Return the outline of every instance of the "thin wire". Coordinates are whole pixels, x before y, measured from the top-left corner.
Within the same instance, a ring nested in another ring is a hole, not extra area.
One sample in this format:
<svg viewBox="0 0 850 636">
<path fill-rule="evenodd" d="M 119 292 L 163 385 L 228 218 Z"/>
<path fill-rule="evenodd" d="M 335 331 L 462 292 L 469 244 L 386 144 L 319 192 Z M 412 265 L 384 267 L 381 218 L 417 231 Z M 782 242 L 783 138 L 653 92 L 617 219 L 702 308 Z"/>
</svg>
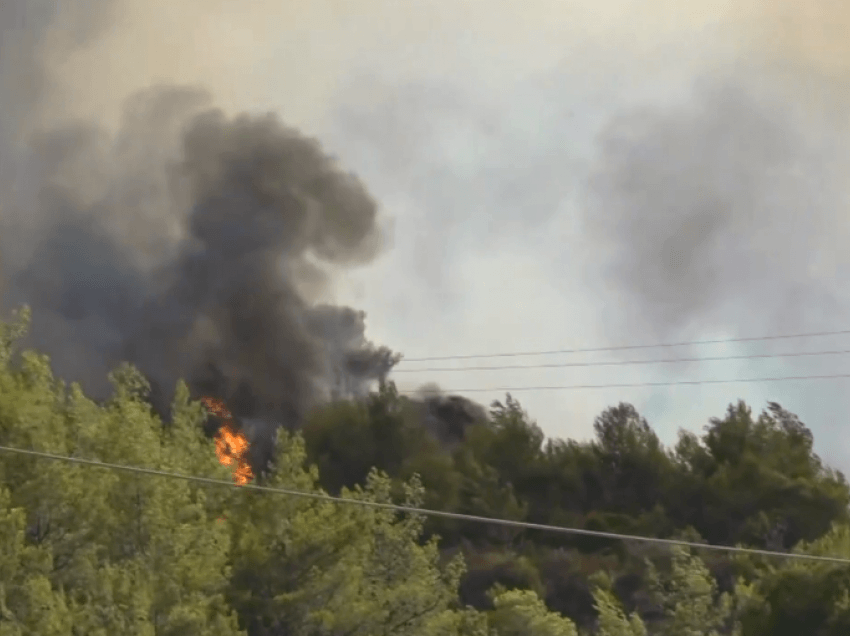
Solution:
<svg viewBox="0 0 850 636">
<path fill-rule="evenodd" d="M 673 539 L 667 539 L 566 527 L 495 518 L 385 503 L 332 496 L 322 493 L 313 493 L 295 490 L 250 484 L 238 486 L 229 481 L 126 465 L 116 464 L 11 447 L 0 446 L 0 451 L 5 452 L 108 469 L 183 480 L 198 483 L 272 493 L 342 504 L 349 504 L 419 515 L 498 525 L 516 528 L 630 541 L 689 547 L 699 549 L 836 563 L 850 566 L 850 559 L 837 557 L 782 552 L 735 546 L 728 546 Z"/>
<path fill-rule="evenodd" d="M 461 359 L 511 357 L 534 356 L 594 352 L 617 351 L 669 347 L 748 342 L 841 335 L 850 334 L 850 330 L 814 332 L 786 335 L 782 335 L 703 340 L 637 345 L 629 345 L 551 350 L 478 354 L 437 356 L 413 358 L 403 358 L 400 363 Z"/>
<path fill-rule="evenodd" d="M 541 391 L 558 390 L 583 390 L 617 388 L 636 388 L 691 385 L 748 383 L 805 380 L 818 380 L 850 378 L 850 374 L 832 374 L 827 375 L 792 376 L 759 378 L 727 379 L 715 379 L 682 381 L 605 384 L 513 387 L 467 388 L 456 388 L 448 389 L 440 388 L 440 393 L 501 392 Z M 403 394 L 416 394 L 421 393 L 423 389 L 398 390 Z"/>
<path fill-rule="evenodd" d="M 436 372 L 486 371 L 505 370 L 582 367 L 613 366 L 639 365 L 665 363 L 683 363 L 736 360 L 774 358 L 837 355 L 850 354 L 850 350 L 825 350 L 827 351 L 774 353 L 708 357 L 656 359 L 619 361 L 573 362 L 565 363 L 517 364 L 510 365 L 459 367 L 430 367 L 411 369 L 394 369 L 393 373 Z"/>
</svg>

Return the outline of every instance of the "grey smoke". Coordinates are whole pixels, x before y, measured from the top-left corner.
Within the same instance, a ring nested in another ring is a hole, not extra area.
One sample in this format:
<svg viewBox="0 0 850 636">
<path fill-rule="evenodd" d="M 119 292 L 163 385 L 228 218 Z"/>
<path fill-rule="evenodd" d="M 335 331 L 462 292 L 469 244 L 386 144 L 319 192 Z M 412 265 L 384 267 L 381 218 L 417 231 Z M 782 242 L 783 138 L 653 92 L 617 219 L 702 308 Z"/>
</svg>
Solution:
<svg viewBox="0 0 850 636">
<path fill-rule="evenodd" d="M 0 308 L 5 313 L 25 302 L 34 309 L 30 344 L 50 355 L 57 375 L 81 382 L 96 398 L 106 395 L 106 373 L 124 360 L 136 364 L 152 382 L 158 409 L 164 410 L 176 381 L 185 377 L 196 396 L 207 393 L 226 400 L 236 416 L 297 425 L 308 407 L 333 394 L 362 392 L 374 380 L 385 376 L 398 357 L 366 340 L 364 315 L 350 308 L 315 304 L 334 269 L 367 263 L 378 254 L 383 244 L 377 204 L 359 180 L 337 165 L 318 143 L 268 115 L 225 116 L 199 87 L 155 86 L 129 97 L 117 132 L 90 121 L 49 124 L 30 118 L 25 137 L 19 134 L 24 120 L 36 111 L 46 84 L 19 92 L 21 62 L 39 72 L 39 30 L 57 17 L 48 12 L 36 16 L 23 2 L 3 3 L 0 18 L 2 45 L 0 60 L 0 167 L 5 168 L 0 199 L 0 256 L 5 283 Z M 81 27 L 80 39 L 92 36 Z"/>
<path fill-rule="evenodd" d="M 385 380 L 392 369 L 400 361 L 400 356 L 384 346 L 376 346 L 365 338 L 365 312 L 355 310 L 351 308 L 322 304 L 314 307 L 308 317 L 308 326 L 312 334 L 318 338 L 322 344 L 326 361 L 333 378 L 332 398 L 336 399 L 348 395 L 359 395 L 368 390 L 370 382 L 375 379 Z"/>
<path fill-rule="evenodd" d="M 437 384 L 432 382 L 420 386 L 414 395 L 408 398 L 423 428 L 427 431 L 440 443 L 443 448 L 452 449 L 465 440 L 469 428 L 490 421 L 488 412 L 482 405 L 460 395 L 446 395 Z"/>
<path fill-rule="evenodd" d="M 440 395 L 429 395 L 422 399 L 422 423 L 426 430 L 430 431 L 444 447 L 451 448 L 465 440 L 467 429 L 475 425 L 490 421 L 488 414 L 484 407 L 462 396 L 456 395 Z"/>
<path fill-rule="evenodd" d="M 674 108 L 650 108 L 622 115 L 601 135 L 598 162 L 587 191 L 585 227 L 589 239 L 600 243 L 601 278 L 619 309 L 608 316 L 611 327 L 632 337 L 639 331 L 645 340 L 668 340 L 719 327 L 753 332 L 787 332 L 820 324 L 836 324 L 831 318 L 846 302 L 834 284 L 834 277 L 847 266 L 832 240 L 847 233 L 838 220 L 845 203 L 841 179 L 834 177 L 847 169 L 846 159 L 836 154 L 827 134 L 778 97 L 758 88 L 755 74 L 738 72 L 726 79 L 698 82 L 690 103 Z"/>
</svg>

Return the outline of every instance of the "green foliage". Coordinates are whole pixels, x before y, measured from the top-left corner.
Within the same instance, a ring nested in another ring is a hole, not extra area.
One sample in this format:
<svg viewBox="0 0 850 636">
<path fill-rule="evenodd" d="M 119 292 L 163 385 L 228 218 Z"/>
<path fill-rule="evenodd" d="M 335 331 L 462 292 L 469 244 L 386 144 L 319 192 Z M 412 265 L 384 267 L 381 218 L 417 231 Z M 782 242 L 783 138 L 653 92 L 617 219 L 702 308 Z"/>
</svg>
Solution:
<svg viewBox="0 0 850 636">
<path fill-rule="evenodd" d="M 598 506 L 606 510 L 637 516 L 642 512 L 650 510 L 663 498 L 665 485 L 669 482 L 672 471 L 672 463 L 656 435 L 631 404 L 620 403 L 617 407 L 609 408 L 597 418 L 594 424 L 596 439 L 592 447 L 595 453 L 600 471 L 602 490 Z"/>
<path fill-rule="evenodd" d="M 492 591 L 494 587 L 509 590 L 529 590 L 542 595 L 544 590 L 538 570 L 529 558 L 517 555 L 511 551 L 480 550 L 468 549 L 465 555 L 468 569 L 460 585 L 460 599 L 463 604 L 480 609 L 492 609 Z"/>
<path fill-rule="evenodd" d="M 15 345 L 28 333 L 31 322 L 31 311 L 29 307 L 25 306 L 20 310 L 14 313 L 15 320 L 11 322 L 4 322 L 0 321 L 0 367 L 6 367 L 10 362 L 14 352 Z"/>
<path fill-rule="evenodd" d="M 730 406 L 724 418 L 712 420 L 702 437 L 684 432 L 674 450 L 664 449 L 646 421 L 627 403 L 608 409 L 596 419 L 593 441 L 548 440 L 513 397 L 492 404 L 489 421 L 465 428 L 465 439 L 445 447 L 422 426 L 415 406 L 387 383 L 366 400 L 334 403 L 313 413 L 303 435 L 280 433 L 274 470 L 265 478 L 266 485 L 304 492 L 311 497 L 283 496 L 12 455 L 0 457 L 0 636 L 215 636 L 578 636 L 675 636 L 838 636 L 850 633 L 850 568 L 830 563 L 715 557 L 706 562 L 682 549 L 650 562 L 620 542 L 527 532 L 491 525 L 429 520 L 370 505 L 342 505 L 325 497 L 327 490 L 366 503 L 401 503 L 478 515 L 628 533 L 754 545 L 850 558 L 849 488 L 843 475 L 824 466 L 814 452 L 811 432 L 794 416 L 772 402 L 756 419 L 744 403 Z M 13 324 L 0 325 L 0 444 L 185 474 L 228 479 L 202 429 L 207 414 L 182 381 L 177 385 L 169 423 L 163 424 L 150 410 L 148 382 L 130 365 L 121 365 L 111 375 L 112 398 L 99 404 L 53 377 L 47 357 L 15 349 L 31 318 L 25 309 Z"/>
<path fill-rule="evenodd" d="M 595 632 L 595 636 L 647 636 L 647 630 L 641 618 L 636 614 L 627 617 L 621 606 L 612 593 L 608 590 L 600 588 L 594 591 L 595 604 L 598 614 L 598 626 Z"/>
<path fill-rule="evenodd" d="M 751 570 L 749 576 L 755 580 L 750 587 L 751 601 L 743 618 L 747 636 L 788 636 L 805 632 L 814 636 L 837 636 L 850 633 L 850 567 L 835 563 L 794 560 L 778 562 L 747 560 L 756 563 L 755 572 Z M 814 542 L 800 544 L 794 551 L 805 554 L 843 558 L 850 558 L 850 526 L 838 523 L 826 535 Z"/>
<path fill-rule="evenodd" d="M 452 622 L 449 605 L 454 599 L 464 564 L 458 559 L 441 568 L 436 540 L 419 544 L 423 520 L 412 515 L 399 520 L 393 511 L 312 499 L 280 498 L 247 492 L 228 516 L 233 538 L 234 567 L 230 601 L 244 618 L 251 634 L 330 634 L 372 635 L 383 634 L 429 634 Z M 318 494 L 316 471 L 304 471 L 304 444 L 298 437 L 285 436 L 279 441 L 277 464 L 280 468 L 268 484 Z M 391 501 L 392 482 L 384 475 L 372 470 L 363 488 L 343 489 L 343 497 L 386 503 Z M 416 480 L 406 485 L 405 500 L 408 505 L 421 505 L 422 487 Z"/>
<path fill-rule="evenodd" d="M 494 400 L 491 410 L 491 421 L 488 427 L 475 427 L 469 439 L 470 445 L 479 447 L 476 456 L 495 469 L 506 482 L 521 484 L 528 476 L 527 469 L 538 463 L 542 456 L 543 432 L 535 423 L 531 422 L 517 400 L 508 393 L 505 404 Z"/>
<path fill-rule="evenodd" d="M 13 576 L 3 578 L 6 589 L 5 612 L 11 625 L 22 624 L 20 633 L 47 634 L 238 634 L 234 613 L 222 602 L 228 579 L 228 538 L 208 507 L 204 491 L 184 481 L 125 474 L 21 456 L 4 456 L 2 464 L 4 545 L 11 545 Z M 173 441 L 192 439 L 195 448 L 205 444 L 204 457 L 211 458 L 212 450 L 200 434 L 200 409 L 191 417 L 179 412 L 170 431 L 163 428 L 142 398 L 146 384 L 141 376 L 128 366 L 113 375 L 114 396 L 102 407 L 87 399 L 76 385 L 67 389 L 53 378 L 46 358 L 25 351 L 17 368 L 0 368 L 0 443 L 116 463 L 166 469 L 193 467 L 198 475 L 223 476 L 227 473 L 210 458 L 204 463 L 188 456 L 193 446 L 181 448 Z"/>
<path fill-rule="evenodd" d="M 420 426 L 414 426 L 405 416 L 400 399 L 393 383 L 383 384 L 379 392 L 359 401 L 338 401 L 312 413 L 303 430 L 308 450 L 307 460 L 319 468 L 322 486 L 329 492 L 336 494 L 344 487 L 350 488 L 364 484 L 368 474 L 374 468 L 388 472 L 394 476 L 401 475 L 406 460 L 415 455 L 423 455 L 426 450 L 436 447 Z"/>
<path fill-rule="evenodd" d="M 702 448 L 686 435 L 681 441 L 678 450 L 683 463 L 693 470 L 695 478 L 688 480 L 693 486 L 689 495 L 701 503 L 690 523 L 711 542 L 755 544 L 773 548 L 789 548 L 801 540 L 812 540 L 825 533 L 833 522 L 846 520 L 850 493 L 846 481 L 841 474 L 825 468 L 812 450 L 812 435 L 797 418 L 774 403 L 755 420 L 744 402 L 729 407 L 725 418 L 712 420 L 703 438 Z"/>
<path fill-rule="evenodd" d="M 631 405 L 622 403 L 605 411 L 595 420 L 595 440 L 581 443 L 569 440 L 544 439 L 542 432 L 510 394 L 504 402 L 493 402 L 489 422 L 469 427 L 461 445 L 441 448 L 427 436 L 416 442 L 397 443 L 394 461 L 380 464 L 396 482 L 421 473 L 428 507 L 477 515 L 522 520 L 609 532 L 667 537 L 690 535 L 716 543 L 741 543 L 772 549 L 786 549 L 801 539 L 817 539 L 834 523 L 847 519 L 848 487 L 842 475 L 823 466 L 812 450 L 812 435 L 796 417 L 772 402 L 757 419 L 743 403 L 730 406 L 724 418 L 712 420 L 702 436 L 683 432 L 675 449 L 666 450 L 648 424 Z M 441 535 L 441 547 L 476 546 L 462 586 L 464 599 L 482 599 L 494 581 L 518 581 L 504 564 L 488 564 L 479 555 L 489 550 L 526 550 L 533 545 L 576 548 L 588 554 L 603 552 L 616 556 L 622 572 L 633 571 L 632 558 L 622 541 L 589 537 L 575 537 L 442 520 L 428 520 L 426 535 Z M 322 425 L 340 439 L 335 459 L 318 464 L 332 476 L 350 466 L 361 476 L 377 461 L 371 448 L 387 425 L 376 426 L 364 407 L 348 405 L 328 408 Z M 594 619 L 591 596 L 558 571 L 549 568 L 537 575 L 548 599 L 584 626 Z M 394 415 L 397 430 L 414 430 L 417 423 L 398 396 L 392 392 L 383 394 L 383 410 Z M 359 419 L 333 416 L 334 409 L 358 409 Z M 643 586 L 641 573 L 631 573 L 629 586 Z M 307 430 L 308 456 L 317 457 L 311 445 L 316 441 Z M 572 595 L 572 601 L 552 594 Z M 344 453 L 355 455 L 349 463 Z M 346 483 L 359 483 L 351 476 Z"/>
<path fill-rule="evenodd" d="M 655 603 L 660 609 L 665 619 L 656 629 L 657 636 L 718 636 L 729 633 L 730 625 L 734 627 L 733 598 L 728 593 L 718 594 L 716 583 L 704 564 L 699 558 L 688 553 L 684 548 L 673 548 L 671 571 L 668 577 L 661 577 L 654 565 L 649 562 L 649 586 L 653 593 Z"/>
<path fill-rule="evenodd" d="M 2 634 L 175 635 L 241 633 L 236 620 L 252 634 L 339 634 L 455 634 L 464 616 L 451 608 L 464 567 L 460 558 L 443 565 L 435 539 L 420 543 L 423 518 L 399 518 L 391 511 L 315 500 L 199 487 L 192 482 L 121 473 L 18 456 L 3 457 L 0 521 L 2 583 Z M 122 366 L 111 375 L 115 393 L 104 405 L 95 404 L 75 385 L 67 389 L 53 378 L 46 358 L 26 351 L 15 369 L 6 364 L 0 373 L 0 443 L 117 463 L 220 478 L 229 474 L 216 462 L 211 441 L 202 436 L 203 408 L 191 400 L 185 383 L 177 385 L 170 424 L 164 427 L 145 400 L 149 386 L 131 366 Z M 277 467 L 268 484 L 320 494 L 317 470 L 305 468 L 305 446 L 300 436 L 280 436 Z M 364 486 L 342 494 L 363 500 L 389 502 L 394 483 L 386 476 L 370 470 Z M 422 505 L 423 485 L 414 478 L 402 486 L 402 494 L 409 505 Z M 370 418 L 380 409 L 371 403 Z"/>
<path fill-rule="evenodd" d="M 64 594 L 52 588 L 49 578 L 53 565 L 49 550 L 42 546 L 26 545 L 24 540 L 25 528 L 25 510 L 11 507 L 11 498 L 8 490 L 0 487 L 0 636 L 50 636 L 68 634 L 72 623 L 72 616 Z"/>
<path fill-rule="evenodd" d="M 534 592 L 526 590 L 512 590 L 496 589 L 493 600 L 494 608 L 487 617 L 492 636 L 577 636 L 577 629 L 572 621 L 548 610 L 545 605 Z"/>
</svg>

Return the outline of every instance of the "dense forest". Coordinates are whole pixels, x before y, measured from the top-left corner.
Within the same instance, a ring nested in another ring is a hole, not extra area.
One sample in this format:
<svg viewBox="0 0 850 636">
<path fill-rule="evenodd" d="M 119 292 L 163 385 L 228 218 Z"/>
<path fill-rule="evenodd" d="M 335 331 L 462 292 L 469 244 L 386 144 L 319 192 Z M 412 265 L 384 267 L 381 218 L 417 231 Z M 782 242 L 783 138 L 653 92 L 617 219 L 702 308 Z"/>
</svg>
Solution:
<svg viewBox="0 0 850 636">
<path fill-rule="evenodd" d="M 3 452 L 0 461 L 0 636 L 165 636 L 246 634 L 252 636 L 640 636 L 834 636 L 850 634 L 850 566 L 830 562 L 709 552 L 399 514 L 388 510 L 112 470 Z M 271 463 L 257 471 L 256 482 L 273 487 L 562 526 L 850 558 L 850 490 L 843 474 L 824 466 L 814 452 L 812 434 L 798 418 L 773 402 L 758 414 L 743 403 L 733 403 L 699 435 L 684 431 L 674 448 L 666 448 L 631 404 L 614 405 L 597 417 L 591 442 L 547 439 L 513 396 L 492 404 L 489 413 L 453 397 L 406 398 L 389 381 L 365 399 L 333 402 L 313 411 L 299 432 L 280 430 Z M 16 347 L 27 325 L 27 314 L 0 327 L 0 445 L 211 478 L 230 479 L 229 469 L 218 462 L 206 425 L 211 415 L 181 381 L 166 418 L 151 408 L 148 381 L 130 365 L 112 372 L 112 397 L 98 402 L 53 375 L 46 356 Z"/>
</svg>

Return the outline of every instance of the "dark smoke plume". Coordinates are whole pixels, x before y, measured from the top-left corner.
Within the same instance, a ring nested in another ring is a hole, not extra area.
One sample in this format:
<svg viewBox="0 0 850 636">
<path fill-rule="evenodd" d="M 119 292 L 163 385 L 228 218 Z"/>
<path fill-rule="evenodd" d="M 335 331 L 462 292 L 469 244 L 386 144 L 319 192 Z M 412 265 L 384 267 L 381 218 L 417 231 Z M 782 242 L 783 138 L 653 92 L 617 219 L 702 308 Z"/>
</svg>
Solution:
<svg viewBox="0 0 850 636">
<path fill-rule="evenodd" d="M 427 383 L 419 388 L 415 396 L 409 398 L 411 404 L 415 406 L 421 425 L 445 448 L 451 449 L 461 442 L 466 439 L 468 429 L 474 425 L 489 422 L 489 416 L 487 410 L 481 405 L 459 395 L 446 395 L 436 383 Z"/>
<path fill-rule="evenodd" d="M 57 124 L 24 121 L 37 108 L 47 83 L 20 93 L 21 71 L 32 67 L 36 82 L 40 79 L 38 26 L 53 15 L 35 16 L 21 2 L 4 3 L 0 21 L 3 48 L 0 57 L 0 167 L 4 168 L 0 209 L 0 251 L 5 287 L 1 302 L 4 313 L 25 302 L 34 309 L 30 344 L 50 355 L 59 376 L 79 381 L 97 398 L 106 394 L 106 373 L 123 361 L 133 362 L 152 381 L 157 409 L 165 411 L 176 380 L 185 377 L 196 397 L 206 393 L 225 400 L 237 416 L 297 426 L 307 408 L 328 396 L 361 392 L 374 380 L 385 376 L 398 358 L 365 339 L 364 315 L 349 308 L 316 304 L 332 268 L 364 264 L 376 256 L 382 244 L 377 205 L 358 179 L 339 168 L 317 143 L 269 116 L 227 116 L 215 108 L 205 91 L 189 87 L 152 87 L 129 98 L 117 132 L 88 121 Z"/>
</svg>

